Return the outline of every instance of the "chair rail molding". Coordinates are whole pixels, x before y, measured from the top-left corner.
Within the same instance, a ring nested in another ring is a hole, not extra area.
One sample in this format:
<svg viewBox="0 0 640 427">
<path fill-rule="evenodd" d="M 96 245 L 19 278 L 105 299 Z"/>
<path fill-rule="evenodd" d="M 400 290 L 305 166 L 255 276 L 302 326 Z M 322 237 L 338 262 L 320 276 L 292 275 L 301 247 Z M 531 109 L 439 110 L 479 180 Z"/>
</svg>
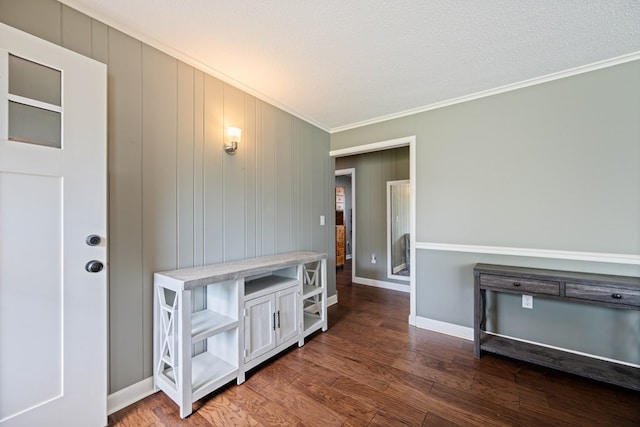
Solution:
<svg viewBox="0 0 640 427">
<path fill-rule="evenodd" d="M 416 249 L 423 250 L 476 253 L 517 256 L 571 260 L 634 265 L 640 265 L 640 255 L 628 254 L 604 253 L 542 249 L 473 245 L 426 242 L 415 242 Z"/>
</svg>

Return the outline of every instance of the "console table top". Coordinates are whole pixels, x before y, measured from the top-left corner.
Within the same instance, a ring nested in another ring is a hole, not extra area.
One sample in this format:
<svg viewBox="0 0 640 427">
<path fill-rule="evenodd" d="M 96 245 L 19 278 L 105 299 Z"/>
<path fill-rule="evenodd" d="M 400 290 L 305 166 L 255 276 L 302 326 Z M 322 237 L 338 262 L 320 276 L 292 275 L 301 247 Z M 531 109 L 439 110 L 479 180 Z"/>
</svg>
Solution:
<svg viewBox="0 0 640 427">
<path fill-rule="evenodd" d="M 563 281 L 567 280 L 585 282 L 614 282 L 619 284 L 640 286 L 640 277 L 611 275 L 605 274 L 578 272 L 527 267 L 522 267 L 477 263 L 474 268 L 474 274 L 477 275 L 483 273 L 512 275 L 516 274 L 519 276 L 537 278 L 539 277 L 552 278 Z"/>
<path fill-rule="evenodd" d="M 160 272 L 154 274 L 155 278 L 167 283 L 173 282 L 184 290 L 192 289 L 197 287 L 228 280 L 233 280 L 244 277 L 267 273 L 280 268 L 285 268 L 322 260 L 328 258 L 326 253 L 303 251 L 295 251 L 267 256 L 213 264 L 197 267 Z"/>
</svg>

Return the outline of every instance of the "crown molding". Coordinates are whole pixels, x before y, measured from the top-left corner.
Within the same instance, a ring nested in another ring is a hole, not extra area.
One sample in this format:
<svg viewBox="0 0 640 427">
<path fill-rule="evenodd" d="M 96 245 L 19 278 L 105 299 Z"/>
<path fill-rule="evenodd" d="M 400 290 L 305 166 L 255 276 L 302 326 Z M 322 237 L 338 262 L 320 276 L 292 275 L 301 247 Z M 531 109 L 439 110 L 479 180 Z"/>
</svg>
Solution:
<svg viewBox="0 0 640 427">
<path fill-rule="evenodd" d="M 420 107 L 367 120 L 329 129 L 331 134 L 353 129 L 408 116 L 454 105 L 520 89 L 545 83 L 569 77 L 638 60 L 640 60 L 640 51 L 628 54 L 554 73 L 549 74 L 510 84 L 439 102 Z"/>
</svg>

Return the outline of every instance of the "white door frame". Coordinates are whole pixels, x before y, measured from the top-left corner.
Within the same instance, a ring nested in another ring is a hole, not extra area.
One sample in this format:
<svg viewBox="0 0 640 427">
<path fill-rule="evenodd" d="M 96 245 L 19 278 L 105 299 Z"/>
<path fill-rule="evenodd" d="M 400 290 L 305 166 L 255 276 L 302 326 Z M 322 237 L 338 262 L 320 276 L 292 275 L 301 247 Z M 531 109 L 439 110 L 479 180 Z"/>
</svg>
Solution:
<svg viewBox="0 0 640 427">
<path fill-rule="evenodd" d="M 416 254 L 415 244 L 416 240 L 415 232 L 416 228 L 416 144 L 416 135 L 409 136 L 366 144 L 348 148 L 333 150 L 329 153 L 331 157 L 340 157 L 367 153 L 395 148 L 409 146 L 410 158 L 410 181 L 411 185 L 410 190 L 410 262 L 412 266 L 416 266 L 415 258 Z M 416 325 L 416 268 L 412 268 L 410 275 L 410 307 L 409 324 Z M 352 276 L 355 276 L 355 262 L 352 265 Z M 354 244 L 353 248 L 355 248 L 355 231 L 354 234 Z M 356 250 L 353 250 L 354 255 Z"/>
<path fill-rule="evenodd" d="M 355 281 L 356 275 L 356 265 L 355 261 L 356 247 L 356 207 L 355 203 L 356 197 L 356 188 L 355 181 L 356 179 L 355 168 L 349 168 L 345 169 L 335 170 L 335 176 L 351 176 L 351 207 L 352 211 L 351 218 L 351 253 L 352 267 L 351 282 Z M 346 259 L 346 253 L 345 255 L 345 261 Z"/>
</svg>

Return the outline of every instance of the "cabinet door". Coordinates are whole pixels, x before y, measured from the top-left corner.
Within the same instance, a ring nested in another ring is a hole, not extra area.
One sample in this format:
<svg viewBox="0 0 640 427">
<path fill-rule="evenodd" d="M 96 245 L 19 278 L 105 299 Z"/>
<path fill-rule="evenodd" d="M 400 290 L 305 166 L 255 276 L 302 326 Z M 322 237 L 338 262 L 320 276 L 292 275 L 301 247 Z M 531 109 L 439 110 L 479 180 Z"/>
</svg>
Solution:
<svg viewBox="0 0 640 427">
<path fill-rule="evenodd" d="M 276 330 L 277 338 L 276 338 L 278 345 L 292 338 L 297 338 L 299 334 L 299 327 L 298 286 L 280 291 L 276 294 L 277 315 L 276 319 L 278 323 Z"/>
<path fill-rule="evenodd" d="M 271 350 L 276 347 L 275 332 L 275 312 L 275 296 L 272 294 L 245 301 L 245 361 L 249 361 Z"/>
</svg>

